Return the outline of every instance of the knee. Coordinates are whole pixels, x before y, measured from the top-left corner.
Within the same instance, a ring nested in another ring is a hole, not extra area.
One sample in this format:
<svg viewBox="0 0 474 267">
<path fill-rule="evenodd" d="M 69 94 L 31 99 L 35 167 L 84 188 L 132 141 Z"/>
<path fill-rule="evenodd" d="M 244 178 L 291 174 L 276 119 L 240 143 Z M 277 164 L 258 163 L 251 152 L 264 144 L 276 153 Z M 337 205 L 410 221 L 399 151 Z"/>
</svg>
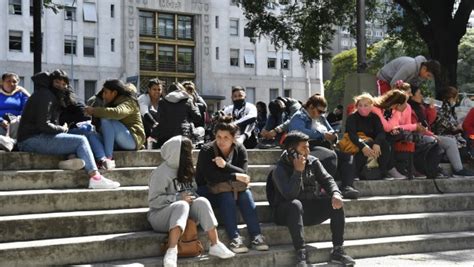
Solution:
<svg viewBox="0 0 474 267">
<path fill-rule="evenodd" d="M 211 205 L 208 199 L 204 197 L 199 197 L 195 199 L 192 204 L 193 206 L 199 208 L 199 209 L 203 209 L 206 208 L 211 209 Z"/>
<path fill-rule="evenodd" d="M 187 202 L 183 200 L 180 200 L 173 203 L 174 208 L 174 212 L 181 214 L 186 213 L 184 214 L 189 214 L 190 206 Z"/>
<path fill-rule="evenodd" d="M 300 200 L 294 199 L 296 200 L 292 200 L 289 204 L 289 213 L 294 216 L 297 215 L 301 215 L 303 212 L 303 206 Z"/>
<path fill-rule="evenodd" d="M 104 125 L 109 125 L 113 122 L 111 121 L 113 120 L 105 118 L 101 118 L 100 120 L 102 128 Z"/>
</svg>

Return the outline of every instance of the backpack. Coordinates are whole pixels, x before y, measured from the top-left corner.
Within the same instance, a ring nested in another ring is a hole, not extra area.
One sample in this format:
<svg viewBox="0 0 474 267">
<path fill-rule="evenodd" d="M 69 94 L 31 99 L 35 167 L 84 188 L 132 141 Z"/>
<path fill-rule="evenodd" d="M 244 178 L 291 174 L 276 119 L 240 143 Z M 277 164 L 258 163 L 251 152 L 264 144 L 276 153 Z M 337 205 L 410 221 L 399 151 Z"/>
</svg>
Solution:
<svg viewBox="0 0 474 267">
<path fill-rule="evenodd" d="M 188 218 L 185 229 L 183 233 L 179 239 L 177 247 L 178 249 L 178 257 L 195 257 L 201 255 L 204 250 L 203 246 L 198 237 L 198 231 L 196 222 L 193 220 Z M 161 243 L 161 253 L 165 254 L 168 247 L 168 237 Z"/>
<path fill-rule="evenodd" d="M 267 176 L 266 185 L 266 193 L 267 199 L 272 209 L 275 202 L 275 189 L 273 179 L 272 177 L 273 169 L 272 169 Z"/>
<path fill-rule="evenodd" d="M 419 141 L 421 142 L 417 142 L 415 151 L 414 160 L 415 169 L 422 173 L 426 175 L 428 179 L 433 179 L 437 176 L 438 172 L 438 168 L 441 161 L 443 155 L 443 151 L 437 142 Z"/>
</svg>

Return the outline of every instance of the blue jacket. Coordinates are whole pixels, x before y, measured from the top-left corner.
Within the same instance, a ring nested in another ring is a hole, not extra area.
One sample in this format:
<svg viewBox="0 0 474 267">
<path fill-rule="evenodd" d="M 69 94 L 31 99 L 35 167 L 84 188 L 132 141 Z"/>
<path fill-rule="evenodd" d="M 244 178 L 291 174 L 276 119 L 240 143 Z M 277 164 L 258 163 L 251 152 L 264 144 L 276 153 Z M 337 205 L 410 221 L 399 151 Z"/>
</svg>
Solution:
<svg viewBox="0 0 474 267">
<path fill-rule="evenodd" d="M 312 119 L 307 112 L 305 108 L 302 108 L 294 114 L 290 121 L 289 126 L 289 131 L 299 131 L 309 136 L 310 139 L 317 140 L 324 140 L 324 134 L 316 130 L 312 130 Z M 321 116 L 319 120 L 327 128 L 328 132 L 334 130 L 330 125 L 325 117 Z"/>
</svg>

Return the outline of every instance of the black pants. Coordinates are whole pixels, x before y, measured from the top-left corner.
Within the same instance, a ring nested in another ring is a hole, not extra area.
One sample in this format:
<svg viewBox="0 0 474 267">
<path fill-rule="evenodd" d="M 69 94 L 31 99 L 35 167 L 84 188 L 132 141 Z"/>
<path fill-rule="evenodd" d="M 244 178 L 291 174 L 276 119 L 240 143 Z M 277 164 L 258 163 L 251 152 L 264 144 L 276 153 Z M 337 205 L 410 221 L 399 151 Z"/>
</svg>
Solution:
<svg viewBox="0 0 474 267">
<path fill-rule="evenodd" d="M 342 183 L 341 188 L 344 188 L 346 186 L 353 186 L 353 182 L 356 176 L 356 172 L 354 162 L 354 157 L 350 154 L 345 153 L 338 151 L 331 150 L 324 147 L 317 146 L 312 148 L 311 154 L 319 159 L 326 170 L 335 180 L 340 180 Z"/>
<path fill-rule="evenodd" d="M 391 159 L 392 159 L 392 153 L 391 148 L 389 142 L 383 140 L 381 144 L 380 143 L 381 155 L 378 159 L 379 167 L 381 174 L 385 175 L 389 169 L 391 169 L 394 165 L 394 164 Z M 361 150 L 356 154 L 354 155 L 355 169 L 356 174 L 358 177 L 363 168 L 367 163 L 367 157 L 363 154 Z M 371 148 L 374 144 L 374 142 L 369 140 L 368 144 Z"/>
<path fill-rule="evenodd" d="M 331 198 L 326 197 L 318 199 L 301 201 L 297 199 L 290 201 L 282 202 L 277 205 L 273 211 L 276 224 L 287 226 L 289 230 L 295 250 L 301 249 L 305 247 L 304 232 L 304 226 L 314 225 L 319 224 L 330 218 L 330 226 L 332 234 L 332 242 L 334 246 L 343 246 L 344 236 L 345 217 L 343 208 L 337 210 L 332 208 Z"/>
</svg>

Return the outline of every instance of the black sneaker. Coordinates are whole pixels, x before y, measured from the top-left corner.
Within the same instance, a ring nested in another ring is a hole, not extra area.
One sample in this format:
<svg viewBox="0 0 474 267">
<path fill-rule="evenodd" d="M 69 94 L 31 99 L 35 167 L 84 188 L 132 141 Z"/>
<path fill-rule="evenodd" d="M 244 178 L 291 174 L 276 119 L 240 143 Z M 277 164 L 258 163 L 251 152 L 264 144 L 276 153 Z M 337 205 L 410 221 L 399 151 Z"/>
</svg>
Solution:
<svg viewBox="0 0 474 267">
<path fill-rule="evenodd" d="M 357 199 L 359 196 L 360 192 L 354 188 L 350 186 L 347 186 L 342 189 L 342 194 L 345 199 Z"/>
<path fill-rule="evenodd" d="M 355 263 L 354 259 L 346 254 L 342 246 L 338 246 L 334 247 L 331 253 L 331 262 L 336 263 L 342 264 L 347 266 L 348 265 L 350 266 L 355 264 Z"/>
<path fill-rule="evenodd" d="M 459 176 L 457 177 L 461 176 L 465 177 L 466 176 L 474 176 L 474 172 L 465 168 L 464 168 L 459 171 L 454 171 L 453 174 L 455 176 Z"/>
<path fill-rule="evenodd" d="M 251 246 L 255 249 L 259 251 L 265 251 L 269 249 L 269 247 L 265 242 L 264 237 L 262 234 L 258 234 L 260 235 L 255 236 L 251 243 Z"/>
<path fill-rule="evenodd" d="M 297 250 L 297 262 L 296 266 L 299 267 L 306 267 L 307 265 L 307 252 L 305 248 Z"/>
<path fill-rule="evenodd" d="M 232 239 L 229 245 L 229 249 L 231 250 L 235 253 L 244 253 L 248 252 L 248 248 L 244 245 L 241 235 L 237 237 Z"/>
</svg>

